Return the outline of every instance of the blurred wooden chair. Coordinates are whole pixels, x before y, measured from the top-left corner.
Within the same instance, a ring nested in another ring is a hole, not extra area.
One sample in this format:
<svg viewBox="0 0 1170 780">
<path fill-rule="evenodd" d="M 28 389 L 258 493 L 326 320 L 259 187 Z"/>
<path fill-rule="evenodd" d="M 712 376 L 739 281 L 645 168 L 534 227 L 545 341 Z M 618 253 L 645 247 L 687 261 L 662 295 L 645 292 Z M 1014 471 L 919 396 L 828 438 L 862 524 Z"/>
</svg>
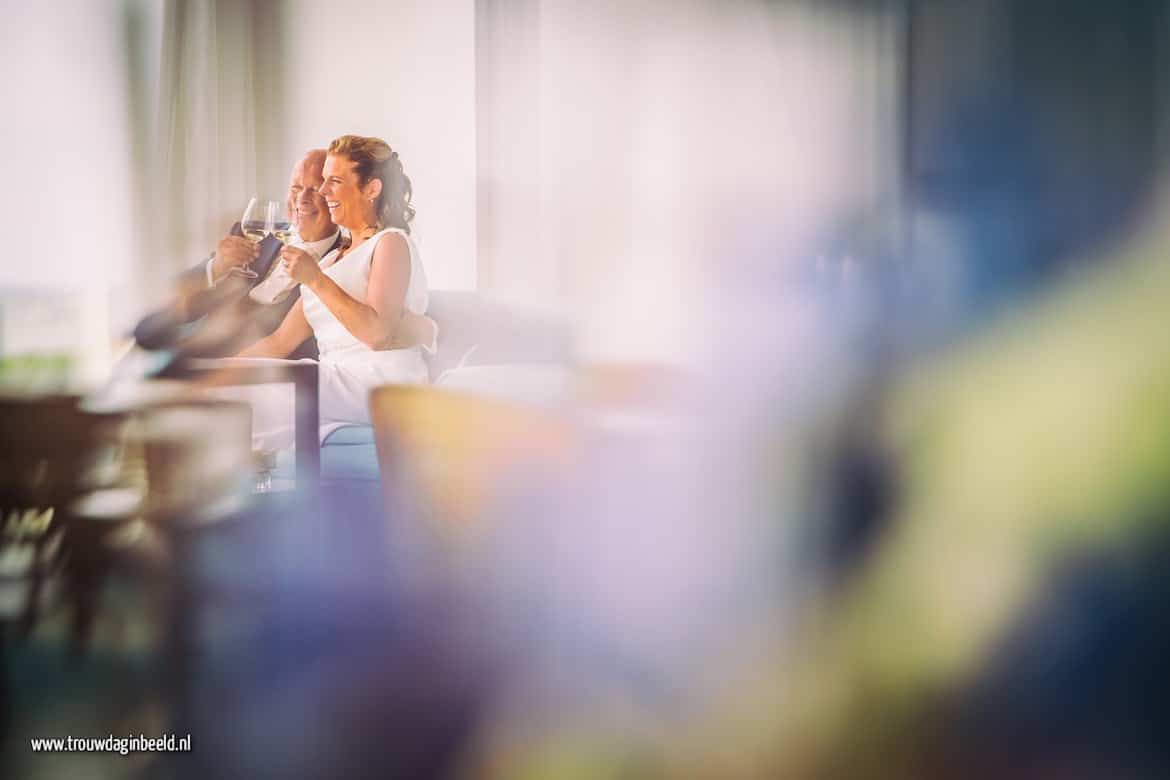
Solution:
<svg viewBox="0 0 1170 780">
<path fill-rule="evenodd" d="M 0 503 L 0 559 L 5 563 L 0 578 L 4 617 L 17 624 L 22 635 L 33 630 L 45 608 L 69 599 L 75 606 L 75 640 L 84 642 L 96 600 L 93 578 L 95 561 L 108 535 L 129 519 L 129 514 L 99 510 L 111 505 L 107 497 L 121 495 L 123 474 L 121 461 L 125 415 L 85 412 L 75 396 L 14 396 L 0 399 Z"/>
<path fill-rule="evenodd" d="M 371 414 L 388 515 L 392 524 L 405 520 L 404 513 L 421 522 L 433 539 L 449 549 L 473 538 L 491 509 L 513 493 L 534 488 L 568 473 L 575 455 L 575 429 L 569 417 L 543 409 L 431 387 L 390 385 L 377 388 L 371 393 Z"/>
<path fill-rule="evenodd" d="M 580 453 L 583 433 L 607 423 L 604 417 L 614 411 L 650 416 L 674 402 L 684 376 L 674 369 L 654 364 L 618 363 L 586 366 L 577 372 L 572 391 L 559 406 L 537 406 L 430 386 L 386 385 L 371 393 L 371 416 L 388 512 L 426 512 L 429 527 L 451 541 L 472 531 L 489 506 L 508 491 L 522 488 L 519 482 L 558 479 L 569 474 Z"/>
<path fill-rule="evenodd" d="M 121 440 L 126 420 L 122 415 L 88 413 L 79 408 L 79 397 L 66 395 L 32 396 L 0 396 L 0 740 L 5 736 L 12 714 L 9 654 L 15 641 L 26 639 L 48 613 L 71 607 L 72 648 L 77 655 L 85 648 L 98 603 L 108 541 L 129 517 L 123 514 L 93 511 L 104 503 L 101 498 L 117 492 L 121 475 Z"/>
</svg>

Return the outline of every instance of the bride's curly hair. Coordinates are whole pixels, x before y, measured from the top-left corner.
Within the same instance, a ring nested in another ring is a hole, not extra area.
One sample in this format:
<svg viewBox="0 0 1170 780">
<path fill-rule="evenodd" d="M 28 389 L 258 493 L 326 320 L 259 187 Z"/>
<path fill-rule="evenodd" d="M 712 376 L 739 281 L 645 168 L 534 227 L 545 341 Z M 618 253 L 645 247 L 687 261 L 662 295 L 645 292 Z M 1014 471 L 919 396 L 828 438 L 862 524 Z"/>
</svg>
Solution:
<svg viewBox="0 0 1170 780">
<path fill-rule="evenodd" d="M 381 226 L 399 228 L 409 234 L 410 230 L 409 224 L 415 215 L 415 210 L 411 205 L 412 189 L 411 180 L 406 176 L 398 154 L 381 138 L 352 135 L 344 135 L 332 141 L 328 148 L 328 154 L 344 156 L 355 163 L 355 168 L 362 187 L 373 178 L 381 179 L 382 189 L 375 206 Z"/>
</svg>

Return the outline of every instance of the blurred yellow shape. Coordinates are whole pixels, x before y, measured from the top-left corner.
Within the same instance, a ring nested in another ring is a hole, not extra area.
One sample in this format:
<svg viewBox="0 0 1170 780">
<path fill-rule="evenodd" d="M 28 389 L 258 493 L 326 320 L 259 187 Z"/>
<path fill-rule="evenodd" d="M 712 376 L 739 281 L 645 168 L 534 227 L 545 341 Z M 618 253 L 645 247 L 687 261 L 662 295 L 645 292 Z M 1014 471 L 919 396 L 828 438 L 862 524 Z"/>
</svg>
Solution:
<svg viewBox="0 0 1170 780">
<path fill-rule="evenodd" d="M 371 395 L 371 413 L 383 483 L 387 491 L 408 490 L 422 501 L 434 530 L 449 542 L 468 539 L 494 501 L 525 482 L 566 472 L 573 457 L 573 431 L 567 419 L 549 412 L 506 402 L 428 387 L 395 385 L 376 388 Z"/>
</svg>

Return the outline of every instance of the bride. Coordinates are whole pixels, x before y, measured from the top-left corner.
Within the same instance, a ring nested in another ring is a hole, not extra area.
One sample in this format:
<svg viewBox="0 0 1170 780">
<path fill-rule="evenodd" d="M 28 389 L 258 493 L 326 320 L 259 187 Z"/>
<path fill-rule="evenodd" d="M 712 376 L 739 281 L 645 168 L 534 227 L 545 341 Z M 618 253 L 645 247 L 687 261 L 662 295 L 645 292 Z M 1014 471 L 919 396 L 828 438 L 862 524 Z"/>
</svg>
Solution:
<svg viewBox="0 0 1170 780">
<path fill-rule="evenodd" d="M 410 232 L 412 187 L 397 154 L 380 138 L 345 135 L 330 143 L 324 167 L 324 182 L 320 190 L 334 223 L 348 229 L 352 242 L 319 261 L 301 248 L 286 246 L 281 252 L 281 262 L 291 277 L 301 285 L 301 296 L 276 331 L 238 353 L 237 358 L 285 358 L 310 336 L 316 336 L 319 349 L 319 396 L 322 436 L 346 423 L 369 423 L 368 399 L 371 388 L 386 383 L 424 383 L 428 376 L 421 349 L 433 350 L 438 328 L 425 315 L 428 303 L 426 277 Z M 253 396 L 253 437 L 266 449 L 276 449 L 292 442 L 291 424 L 274 416 L 279 410 Z"/>
</svg>

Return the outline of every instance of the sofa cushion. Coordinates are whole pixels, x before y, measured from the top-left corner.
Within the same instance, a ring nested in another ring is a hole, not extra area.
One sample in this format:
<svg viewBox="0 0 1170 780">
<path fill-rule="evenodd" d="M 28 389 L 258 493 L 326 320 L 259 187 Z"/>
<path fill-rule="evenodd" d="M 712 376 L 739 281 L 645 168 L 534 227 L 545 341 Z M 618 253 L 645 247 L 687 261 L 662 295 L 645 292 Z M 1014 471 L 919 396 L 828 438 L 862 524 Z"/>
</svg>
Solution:
<svg viewBox="0 0 1170 780">
<path fill-rule="evenodd" d="M 361 424 L 347 424 L 338 428 L 328 435 L 322 445 L 323 447 L 330 446 L 347 446 L 371 444 L 375 442 L 372 426 Z"/>
<path fill-rule="evenodd" d="M 538 363 L 567 364 L 573 361 L 574 353 L 570 328 L 566 322 L 551 315 L 494 301 L 473 291 L 439 290 L 431 292 L 428 313 L 438 324 L 438 341 L 436 354 L 426 357 L 432 382 L 436 382 L 446 371 L 463 366 Z"/>
<path fill-rule="evenodd" d="M 355 424 L 340 427 L 327 437 L 321 448 L 321 479 L 323 483 L 338 481 L 376 481 L 380 479 L 372 426 Z M 276 468 L 273 473 L 274 479 L 292 481 L 295 477 L 295 453 L 291 447 L 278 451 Z"/>
<path fill-rule="evenodd" d="M 437 387 L 496 399 L 540 406 L 555 406 L 565 402 L 571 389 L 571 372 L 566 366 L 553 364 L 526 363 L 465 366 L 448 370 L 436 383 Z"/>
</svg>

